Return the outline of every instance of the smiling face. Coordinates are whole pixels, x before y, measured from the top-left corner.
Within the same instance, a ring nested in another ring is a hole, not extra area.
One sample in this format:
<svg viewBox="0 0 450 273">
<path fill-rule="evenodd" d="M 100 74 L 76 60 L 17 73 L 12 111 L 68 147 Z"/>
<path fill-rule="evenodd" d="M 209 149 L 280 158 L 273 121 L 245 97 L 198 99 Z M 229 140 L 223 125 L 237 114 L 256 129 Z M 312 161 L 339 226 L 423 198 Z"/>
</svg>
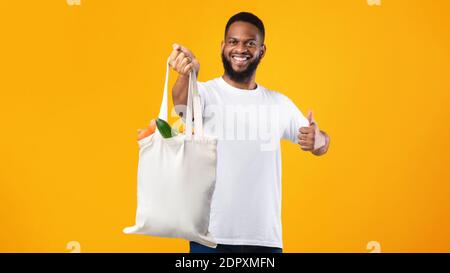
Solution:
<svg viewBox="0 0 450 273">
<path fill-rule="evenodd" d="M 264 56 L 266 50 L 260 33 L 257 27 L 247 22 L 238 21 L 231 24 L 225 36 L 225 39 L 222 43 L 222 60 L 226 74 L 233 80 L 240 83 L 249 81 L 253 76 L 260 61 Z"/>
</svg>

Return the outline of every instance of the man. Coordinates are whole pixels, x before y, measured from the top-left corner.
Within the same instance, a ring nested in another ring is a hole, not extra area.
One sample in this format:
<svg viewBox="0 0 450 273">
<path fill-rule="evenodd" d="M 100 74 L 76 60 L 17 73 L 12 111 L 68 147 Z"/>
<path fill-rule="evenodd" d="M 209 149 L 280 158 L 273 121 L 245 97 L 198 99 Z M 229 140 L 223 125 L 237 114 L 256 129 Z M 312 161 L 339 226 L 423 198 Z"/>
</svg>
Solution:
<svg viewBox="0 0 450 273">
<path fill-rule="evenodd" d="M 190 252 L 282 252 L 281 221 L 281 164 L 280 139 L 287 139 L 300 145 L 301 149 L 318 156 L 327 153 L 330 139 L 327 134 L 319 129 L 310 111 L 306 119 L 297 107 L 285 96 L 277 92 L 269 90 L 255 83 L 256 69 L 266 53 L 264 25 L 260 19 L 252 13 L 242 12 L 231 17 L 226 25 L 224 39 L 221 44 L 224 72 L 223 76 L 203 83 L 199 81 L 198 88 L 203 109 L 205 135 L 214 135 L 218 137 L 217 170 L 216 187 L 212 198 L 209 229 L 218 243 L 216 250 L 190 241 Z M 198 73 L 200 66 L 198 61 L 190 50 L 180 45 L 175 44 L 168 63 L 179 74 L 172 91 L 174 106 L 187 105 L 189 74 L 192 69 Z"/>
</svg>

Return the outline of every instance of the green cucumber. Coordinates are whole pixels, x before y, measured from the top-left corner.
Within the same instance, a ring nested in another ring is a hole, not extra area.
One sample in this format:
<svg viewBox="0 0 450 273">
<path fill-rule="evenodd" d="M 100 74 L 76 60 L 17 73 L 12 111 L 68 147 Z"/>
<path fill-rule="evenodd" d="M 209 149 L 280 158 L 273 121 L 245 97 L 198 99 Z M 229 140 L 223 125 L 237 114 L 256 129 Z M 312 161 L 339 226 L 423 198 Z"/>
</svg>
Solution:
<svg viewBox="0 0 450 273">
<path fill-rule="evenodd" d="M 165 138 L 169 138 L 173 136 L 172 132 L 172 128 L 171 127 L 165 120 L 157 118 L 159 119 L 156 120 L 156 124 L 159 131 L 162 137 L 163 136 Z"/>
</svg>

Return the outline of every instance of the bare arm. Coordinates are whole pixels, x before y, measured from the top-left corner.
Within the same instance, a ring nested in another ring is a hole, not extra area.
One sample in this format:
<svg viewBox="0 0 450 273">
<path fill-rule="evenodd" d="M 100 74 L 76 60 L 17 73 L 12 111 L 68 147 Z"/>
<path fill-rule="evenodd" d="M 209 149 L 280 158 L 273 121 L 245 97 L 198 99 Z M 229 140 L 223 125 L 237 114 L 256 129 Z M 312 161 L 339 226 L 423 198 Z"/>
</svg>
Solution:
<svg viewBox="0 0 450 273">
<path fill-rule="evenodd" d="M 178 77 L 172 89 L 172 98 L 174 106 L 181 105 L 187 105 L 188 89 L 189 80 L 189 76 L 183 75 L 178 75 Z"/>
</svg>

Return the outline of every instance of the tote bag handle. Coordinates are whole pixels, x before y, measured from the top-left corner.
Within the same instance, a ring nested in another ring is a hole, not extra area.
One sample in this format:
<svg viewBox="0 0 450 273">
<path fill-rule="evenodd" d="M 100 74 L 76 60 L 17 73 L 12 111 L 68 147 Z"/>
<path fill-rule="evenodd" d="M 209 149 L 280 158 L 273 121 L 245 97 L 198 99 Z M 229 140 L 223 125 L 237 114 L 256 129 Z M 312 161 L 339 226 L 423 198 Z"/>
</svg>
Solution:
<svg viewBox="0 0 450 273">
<path fill-rule="evenodd" d="M 203 136 L 203 122 L 201 102 L 197 84 L 196 73 L 193 68 L 189 74 L 188 95 L 186 114 L 186 122 L 185 120 L 186 127 L 185 134 L 188 140 L 192 137 L 192 129 L 194 125 L 195 136 Z M 164 87 L 163 96 L 160 108 L 159 118 L 168 121 L 168 89 L 169 67 L 169 60 L 167 60 L 166 67 L 166 71 Z"/>
</svg>

